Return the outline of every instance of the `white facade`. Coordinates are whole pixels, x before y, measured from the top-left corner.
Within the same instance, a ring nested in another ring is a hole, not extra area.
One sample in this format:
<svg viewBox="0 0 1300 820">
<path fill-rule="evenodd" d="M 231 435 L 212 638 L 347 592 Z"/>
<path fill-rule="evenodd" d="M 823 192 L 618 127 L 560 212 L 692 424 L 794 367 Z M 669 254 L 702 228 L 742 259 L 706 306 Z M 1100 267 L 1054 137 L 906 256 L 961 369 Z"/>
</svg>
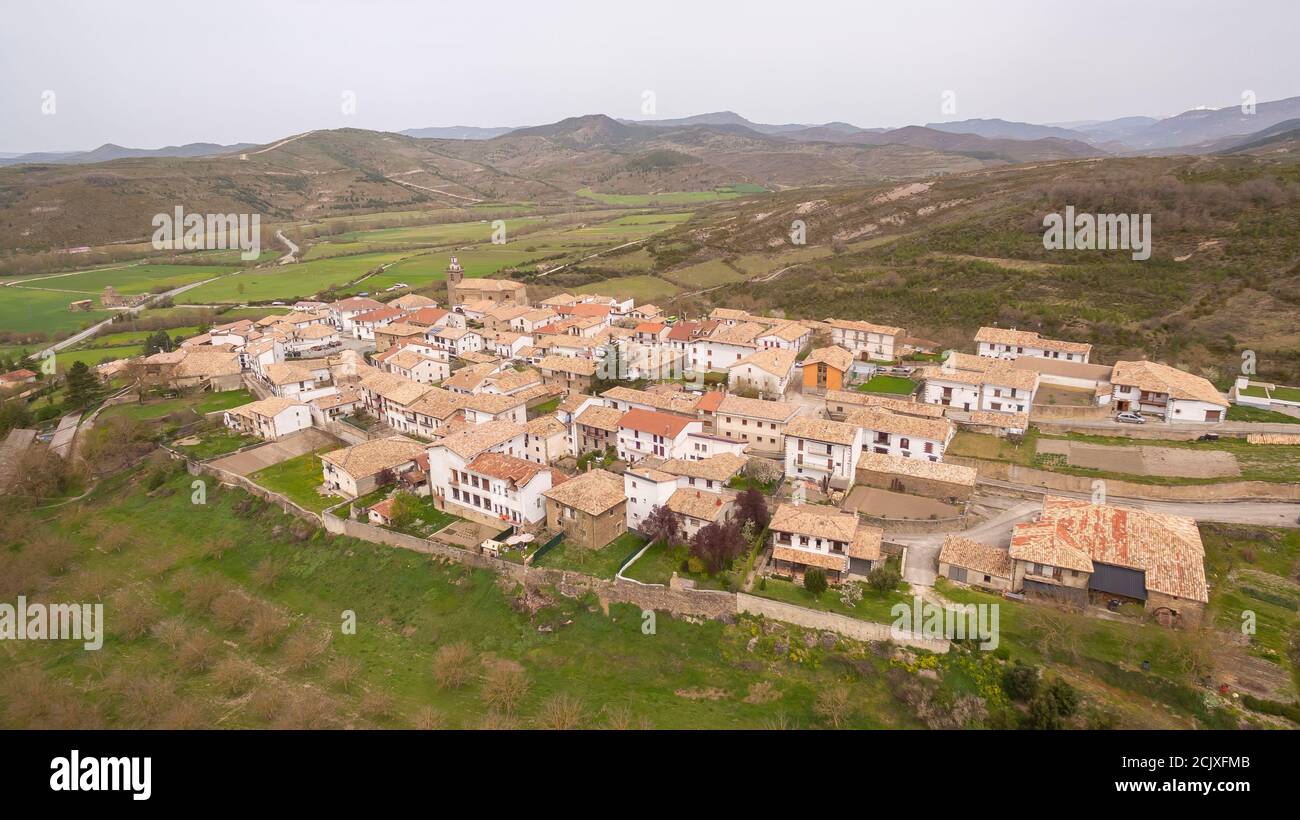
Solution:
<svg viewBox="0 0 1300 820">
<path fill-rule="evenodd" d="M 864 356 L 870 359 L 889 360 L 896 358 L 896 329 L 872 326 L 865 323 L 847 323 L 833 323 L 831 328 L 832 344 L 845 348 L 854 354 L 855 358 Z"/>
<path fill-rule="evenodd" d="M 659 476 L 659 480 L 639 474 L 633 467 L 624 472 L 625 495 L 627 499 L 626 512 L 626 524 L 629 529 L 638 530 L 655 507 L 666 505 L 669 499 L 678 488 L 678 481 L 676 476 Z"/>
<path fill-rule="evenodd" d="M 787 433 L 785 439 L 785 474 L 793 478 L 817 481 L 828 479 L 834 487 L 848 487 L 856 480 L 856 468 L 861 450 L 862 431 L 859 427 L 854 438 L 850 443 L 836 443 Z"/>
<path fill-rule="evenodd" d="M 699 437 L 702 433 L 702 422 L 694 421 L 685 424 L 675 436 L 662 436 L 620 426 L 617 435 L 618 458 L 630 464 L 649 456 L 654 456 L 667 459 L 678 458 L 690 458 L 690 444 L 693 434 Z"/>
</svg>

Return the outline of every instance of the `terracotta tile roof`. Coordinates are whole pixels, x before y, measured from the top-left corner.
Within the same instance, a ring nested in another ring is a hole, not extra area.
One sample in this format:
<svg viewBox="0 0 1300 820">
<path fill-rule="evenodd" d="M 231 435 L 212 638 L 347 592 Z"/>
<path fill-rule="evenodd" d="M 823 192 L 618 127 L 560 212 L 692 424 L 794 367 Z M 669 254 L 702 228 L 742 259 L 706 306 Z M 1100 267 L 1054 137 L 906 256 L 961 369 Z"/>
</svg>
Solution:
<svg viewBox="0 0 1300 820">
<path fill-rule="evenodd" d="M 176 369 L 177 377 L 195 377 L 206 378 L 239 374 L 242 370 L 237 353 L 217 350 L 189 349 Z"/>
<path fill-rule="evenodd" d="M 388 304 L 394 307 L 405 309 L 415 309 L 429 307 L 436 307 L 436 302 L 435 300 L 421 294 L 409 293 L 391 301 Z"/>
<path fill-rule="evenodd" d="M 743 322 L 751 320 L 751 315 L 746 311 L 719 307 L 712 310 L 709 316 L 711 319 L 737 321 Z"/>
<path fill-rule="evenodd" d="M 623 482 L 621 477 L 601 469 L 592 469 L 568 480 L 557 487 L 553 487 L 543 493 L 545 497 L 560 504 L 590 515 L 601 515 L 625 502 Z"/>
<path fill-rule="evenodd" d="M 974 487 L 977 480 L 977 470 L 971 467 L 951 463 L 933 462 L 923 459 L 864 451 L 858 463 L 858 469 L 948 483 L 956 485 Z"/>
<path fill-rule="evenodd" d="M 595 374 L 598 364 L 595 360 L 553 355 L 548 355 L 538 363 L 538 367 L 545 371 L 552 371 L 584 376 L 591 376 Z"/>
<path fill-rule="evenodd" d="M 798 564 L 818 567 L 843 572 L 848 569 L 848 556 L 831 554 L 776 545 L 773 549 L 773 558 Z"/>
<path fill-rule="evenodd" d="M 785 432 L 786 436 L 809 439 L 836 444 L 847 445 L 853 444 L 857 440 L 858 428 L 854 425 L 846 423 L 804 416 L 798 416 L 789 423 Z"/>
<path fill-rule="evenodd" d="M 432 388 L 408 407 L 411 412 L 444 421 L 460 413 L 464 406 L 463 395 L 437 388 Z"/>
<path fill-rule="evenodd" d="M 1015 413 L 991 411 L 971 411 L 968 415 L 968 422 L 974 424 L 1009 429 L 1027 429 L 1029 425 L 1029 413 Z"/>
<path fill-rule="evenodd" d="M 376 329 L 376 334 L 397 337 L 425 336 L 427 328 L 403 322 L 394 322 L 381 328 Z"/>
<path fill-rule="evenodd" d="M 825 398 L 826 404 L 849 405 L 868 407 L 880 407 L 894 412 L 926 418 L 944 418 L 944 407 L 927 404 L 906 399 L 901 399 L 862 393 L 855 391 L 827 391 Z"/>
<path fill-rule="evenodd" d="M 981 543 L 957 534 L 949 534 L 946 538 L 938 558 L 939 562 L 972 570 L 978 573 L 1011 580 L 1014 570 L 1014 562 L 1008 550 Z"/>
<path fill-rule="evenodd" d="M 516 395 L 485 393 L 477 393 L 461 397 L 465 408 L 477 411 L 497 415 L 517 407 L 522 407 L 525 403 L 524 399 Z"/>
<path fill-rule="evenodd" d="M 306 407 L 304 403 L 285 398 L 273 396 L 233 408 L 229 412 L 245 416 L 257 415 L 267 419 L 272 418 L 287 409 L 294 407 Z"/>
<path fill-rule="evenodd" d="M 766 326 L 752 321 L 748 321 L 732 326 L 720 326 L 707 338 L 711 341 L 739 346 L 756 347 L 755 339 L 764 333 Z"/>
<path fill-rule="evenodd" d="M 874 561 L 880 560 L 882 556 L 883 529 L 859 523 L 852 540 L 849 544 L 847 551 L 850 558 Z"/>
<path fill-rule="evenodd" d="M 535 384 L 541 384 L 542 376 L 536 369 L 528 368 L 517 370 L 508 367 L 507 369 L 490 375 L 487 380 L 503 392 L 513 392 Z"/>
<path fill-rule="evenodd" d="M 405 312 L 399 309 L 387 307 L 356 315 L 351 319 L 355 323 L 368 324 L 394 321 L 399 318 L 405 315 Z"/>
<path fill-rule="evenodd" d="M 696 406 L 696 410 L 708 413 L 716 412 L 721 404 L 728 394 L 721 390 L 708 390 L 699 399 Z"/>
<path fill-rule="evenodd" d="M 463 279 L 457 286 L 457 290 L 489 292 L 516 291 L 526 287 L 523 283 L 507 280 L 484 278 Z"/>
<path fill-rule="evenodd" d="M 665 504 L 673 513 L 709 522 L 715 522 L 722 519 L 731 503 L 719 493 L 704 492 L 691 488 L 682 488 L 675 491 Z"/>
<path fill-rule="evenodd" d="M 799 405 L 792 402 L 769 401 L 733 395 L 726 395 L 719 402 L 716 410 L 717 414 L 741 416 L 775 422 L 788 422 L 799 413 Z"/>
<path fill-rule="evenodd" d="M 432 357 L 426 356 L 414 350 L 399 348 L 394 348 L 395 353 L 380 360 L 391 366 L 409 370 L 425 361 L 440 362 Z"/>
<path fill-rule="evenodd" d="M 634 405 L 639 404 L 667 412 L 694 417 L 698 408 L 699 396 L 681 391 L 657 392 L 618 386 L 609 389 L 601 393 L 601 397 L 610 400 L 614 400 Z"/>
<path fill-rule="evenodd" d="M 835 328 L 876 334 L 897 336 L 904 333 L 904 329 L 899 327 L 874 324 L 862 321 L 848 320 L 827 319 L 826 323 Z"/>
<path fill-rule="evenodd" d="M 354 389 L 347 387 L 340 387 L 336 393 L 317 397 L 311 400 L 309 403 L 321 410 L 325 410 L 360 401 L 360 396 Z"/>
<path fill-rule="evenodd" d="M 548 471 L 546 466 L 527 460 L 505 454 L 492 452 L 484 452 L 475 457 L 466 467 L 467 471 L 507 481 L 517 486 L 527 485 L 537 474 Z"/>
<path fill-rule="evenodd" d="M 954 432 L 954 424 L 948 419 L 932 419 L 892 412 L 884 408 L 867 407 L 851 410 L 846 413 L 845 423 L 856 425 L 866 430 L 889 433 L 895 435 L 934 440 L 945 444 Z"/>
<path fill-rule="evenodd" d="M 1227 402 L 1215 387 L 1206 379 L 1157 362 L 1145 361 L 1120 361 L 1115 364 L 1110 381 L 1115 385 L 1136 387 L 1144 391 L 1167 394 L 1174 399 L 1191 400 L 1226 406 Z"/>
<path fill-rule="evenodd" d="M 557 407 L 557 410 L 569 413 L 576 412 L 579 407 L 586 401 L 596 397 L 585 394 L 574 392 L 565 397 Z"/>
<path fill-rule="evenodd" d="M 624 412 L 613 408 L 597 405 L 592 405 L 583 410 L 574 420 L 579 424 L 611 432 L 617 431 Z"/>
<path fill-rule="evenodd" d="M 771 529 L 783 532 L 822 538 L 847 544 L 852 541 L 860 524 L 858 517 L 854 514 L 844 512 L 832 507 L 808 504 L 781 503 L 773 515 L 769 525 Z"/>
<path fill-rule="evenodd" d="M 700 323 L 688 321 L 682 321 L 673 325 L 666 338 L 672 341 L 688 342 L 692 340 L 694 331 L 703 328 Z"/>
<path fill-rule="evenodd" d="M 846 372 L 851 368 L 854 358 L 851 352 L 841 347 L 833 345 L 831 346 L 814 349 L 804 361 L 804 367 L 818 363 L 824 363 L 840 372 Z"/>
<path fill-rule="evenodd" d="M 568 428 L 553 415 L 545 415 L 532 419 L 525 424 L 525 428 L 530 437 L 545 438 L 566 433 Z"/>
<path fill-rule="evenodd" d="M 331 304 L 331 309 L 340 313 L 346 312 L 369 311 L 383 308 L 384 304 L 376 300 L 364 297 L 351 297 L 349 298 L 337 301 Z"/>
<path fill-rule="evenodd" d="M 401 436 L 393 436 L 369 441 L 323 454 L 320 457 L 354 478 L 362 478 L 376 474 L 386 469 L 393 469 L 407 462 L 414 461 L 424 450 L 424 446 L 414 440 Z"/>
<path fill-rule="evenodd" d="M 748 364 L 751 364 L 777 376 L 784 377 L 788 376 L 794 367 L 797 359 L 797 353 L 792 350 L 777 348 L 766 348 L 750 354 L 728 366 L 728 370 Z"/>
<path fill-rule="evenodd" d="M 811 329 L 801 323 L 795 322 L 787 322 L 774 326 L 759 337 L 774 336 L 786 342 L 794 342 L 811 333 Z"/>
<path fill-rule="evenodd" d="M 406 316 L 403 321 L 408 324 L 419 325 L 427 327 L 433 326 L 444 317 L 449 315 L 449 311 L 440 308 L 430 307 L 424 307 Z"/>
<path fill-rule="evenodd" d="M 1043 513 L 1037 521 L 1018 525 L 1012 536 L 1011 553 L 1012 558 L 1092 572 L 1094 562 L 1144 571 L 1147 590 L 1206 603 L 1208 598 L 1204 567 L 1205 551 L 1196 522 L 1190 518 L 1095 504 L 1080 500 L 1049 496 L 1044 499 Z"/>
<path fill-rule="evenodd" d="M 676 438 L 693 420 L 673 414 L 634 408 L 624 413 L 619 423 L 619 429 L 628 429 L 669 438 Z"/>
<path fill-rule="evenodd" d="M 602 318 L 609 315 L 611 311 L 611 307 L 607 305 L 592 303 L 579 303 L 571 305 L 563 305 L 556 308 L 556 312 L 561 315 L 570 315 L 579 317 L 594 318 Z"/>
<path fill-rule="evenodd" d="M 724 483 L 741 471 L 749 459 L 747 457 L 730 453 L 721 453 L 710 457 L 698 460 L 684 459 L 667 459 L 656 468 L 671 475 L 709 479 Z"/>
<path fill-rule="evenodd" d="M 1088 355 L 1092 349 L 1091 344 L 1050 339 L 1040 336 L 1038 332 L 990 327 L 981 327 L 974 338 L 976 342 L 1040 348 L 1046 350 L 1074 353 Z"/>
<path fill-rule="evenodd" d="M 481 364 L 471 364 L 456 371 L 442 383 L 445 388 L 472 391 L 480 387 L 497 368 L 494 363 L 485 363 Z"/>
<path fill-rule="evenodd" d="M 929 366 L 918 369 L 922 378 L 972 385 L 991 385 L 1026 390 L 1036 390 L 1040 378 L 1037 372 L 1012 367 L 1010 362 L 1004 360 L 970 355 L 953 351 L 949 353 L 949 358 L 942 367 Z"/>
<path fill-rule="evenodd" d="M 507 420 L 499 419 L 480 424 L 473 425 L 450 434 L 436 442 L 433 446 L 443 446 L 465 459 L 469 459 L 490 448 L 499 446 L 524 433 L 526 429 L 521 425 Z"/>
</svg>

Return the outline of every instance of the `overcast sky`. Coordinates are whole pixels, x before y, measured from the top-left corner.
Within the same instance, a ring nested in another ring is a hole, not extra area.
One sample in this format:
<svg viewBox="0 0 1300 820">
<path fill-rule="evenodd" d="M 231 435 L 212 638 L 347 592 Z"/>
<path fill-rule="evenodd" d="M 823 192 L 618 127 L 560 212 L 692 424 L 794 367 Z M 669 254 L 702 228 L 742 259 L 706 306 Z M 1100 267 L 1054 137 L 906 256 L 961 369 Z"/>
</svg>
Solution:
<svg viewBox="0 0 1300 820">
<path fill-rule="evenodd" d="M 89 149 L 106 142 L 149 148 L 191 142 L 266 142 L 311 129 L 349 126 L 385 130 L 442 125 L 528 125 L 594 112 L 640 119 L 645 91 L 653 91 L 655 115 L 661 119 L 730 108 L 759 123 L 846 121 L 868 128 L 980 117 L 1040 122 L 1173 114 L 1193 107 L 1237 105 L 1247 88 L 1262 102 L 1300 94 L 1300 3 L 1295 0 L 1149 0 L 1062 2 L 1051 0 L 859 0 L 855 2 L 732 0 L 567 2 L 563 0 L 430 2 L 230 0 L 216 4 L 135 0 L 111 3 L 7 0 L 0 16 L 0 152 Z M 956 115 L 941 110 L 945 90 L 954 93 Z M 355 112 L 344 113 L 344 92 L 354 93 Z"/>
</svg>

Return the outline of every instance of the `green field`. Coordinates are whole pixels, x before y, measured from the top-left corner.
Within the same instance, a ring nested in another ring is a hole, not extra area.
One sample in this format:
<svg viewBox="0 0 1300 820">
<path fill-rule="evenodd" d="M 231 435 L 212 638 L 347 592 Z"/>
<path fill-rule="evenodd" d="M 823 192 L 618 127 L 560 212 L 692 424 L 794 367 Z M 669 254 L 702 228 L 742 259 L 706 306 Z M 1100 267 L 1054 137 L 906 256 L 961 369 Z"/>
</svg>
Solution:
<svg viewBox="0 0 1300 820">
<path fill-rule="evenodd" d="M 196 304 L 240 303 L 254 301 L 289 301 L 308 298 L 333 286 L 343 286 L 379 266 L 396 262 L 410 254 L 402 252 L 394 252 L 341 257 L 311 261 L 267 269 L 249 270 L 197 288 L 183 295 L 186 302 Z"/>
<path fill-rule="evenodd" d="M 240 406 L 254 400 L 251 394 L 244 389 L 211 393 L 202 393 L 158 401 L 152 401 L 142 404 L 132 402 L 106 408 L 100 415 L 105 419 L 119 416 L 144 421 L 159 419 L 174 413 L 187 411 L 193 413 L 196 417 Z"/>
<path fill-rule="evenodd" d="M 721 260 L 713 260 L 662 273 L 663 277 L 684 288 L 693 290 L 742 281 L 746 278 L 744 274 L 738 272 Z"/>
<path fill-rule="evenodd" d="M 81 294 L 12 287 L 0 287 L 0 330 L 23 332 L 41 331 L 52 335 L 80 330 L 114 315 L 114 311 L 100 310 L 73 312 L 68 310 L 68 303 L 91 297 Z"/>
<path fill-rule="evenodd" d="M 901 377 L 882 375 L 876 375 L 858 387 L 859 391 L 869 393 L 880 393 L 896 395 L 909 395 L 916 389 L 916 383 L 909 379 Z"/>
<path fill-rule="evenodd" d="M 638 304 L 642 304 L 666 300 L 682 290 L 666 280 L 650 275 L 635 275 L 610 279 L 583 285 L 575 289 L 577 293 L 595 293 L 617 297 L 629 297 L 635 299 Z"/>
<path fill-rule="evenodd" d="M 710 191 L 669 192 L 653 194 L 608 194 L 595 192 L 590 188 L 584 188 L 577 191 L 577 195 L 605 204 L 634 207 L 694 205 L 730 199 L 764 191 L 760 186 L 734 185 L 720 187 Z"/>
<path fill-rule="evenodd" d="M 319 512 L 344 500 L 341 496 L 323 496 L 315 490 L 324 482 L 320 453 L 336 448 L 328 448 L 295 457 L 253 473 L 248 477 L 261 486 L 284 495 L 302 507 L 315 512 Z"/>
</svg>

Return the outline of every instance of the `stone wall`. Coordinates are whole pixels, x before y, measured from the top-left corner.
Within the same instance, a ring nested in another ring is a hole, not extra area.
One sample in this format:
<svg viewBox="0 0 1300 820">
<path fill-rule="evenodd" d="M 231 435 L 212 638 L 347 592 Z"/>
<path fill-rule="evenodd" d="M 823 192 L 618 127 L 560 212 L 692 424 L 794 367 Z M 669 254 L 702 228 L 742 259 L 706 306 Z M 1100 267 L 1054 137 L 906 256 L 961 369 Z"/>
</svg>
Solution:
<svg viewBox="0 0 1300 820">
<path fill-rule="evenodd" d="M 936 652 L 948 652 L 949 641 L 906 636 L 902 637 L 893 635 L 890 625 L 862 620 L 830 612 L 814 610 L 739 592 L 736 597 L 737 611 L 761 616 L 807 628 L 833 632 L 852 639 L 862 641 L 888 641 Z"/>
<path fill-rule="evenodd" d="M 1084 421 L 1103 420 L 1108 418 L 1111 412 L 1110 407 L 1058 405 L 1047 405 L 1033 404 L 1030 410 L 1030 422 L 1061 420 L 1059 421 Z"/>
</svg>

